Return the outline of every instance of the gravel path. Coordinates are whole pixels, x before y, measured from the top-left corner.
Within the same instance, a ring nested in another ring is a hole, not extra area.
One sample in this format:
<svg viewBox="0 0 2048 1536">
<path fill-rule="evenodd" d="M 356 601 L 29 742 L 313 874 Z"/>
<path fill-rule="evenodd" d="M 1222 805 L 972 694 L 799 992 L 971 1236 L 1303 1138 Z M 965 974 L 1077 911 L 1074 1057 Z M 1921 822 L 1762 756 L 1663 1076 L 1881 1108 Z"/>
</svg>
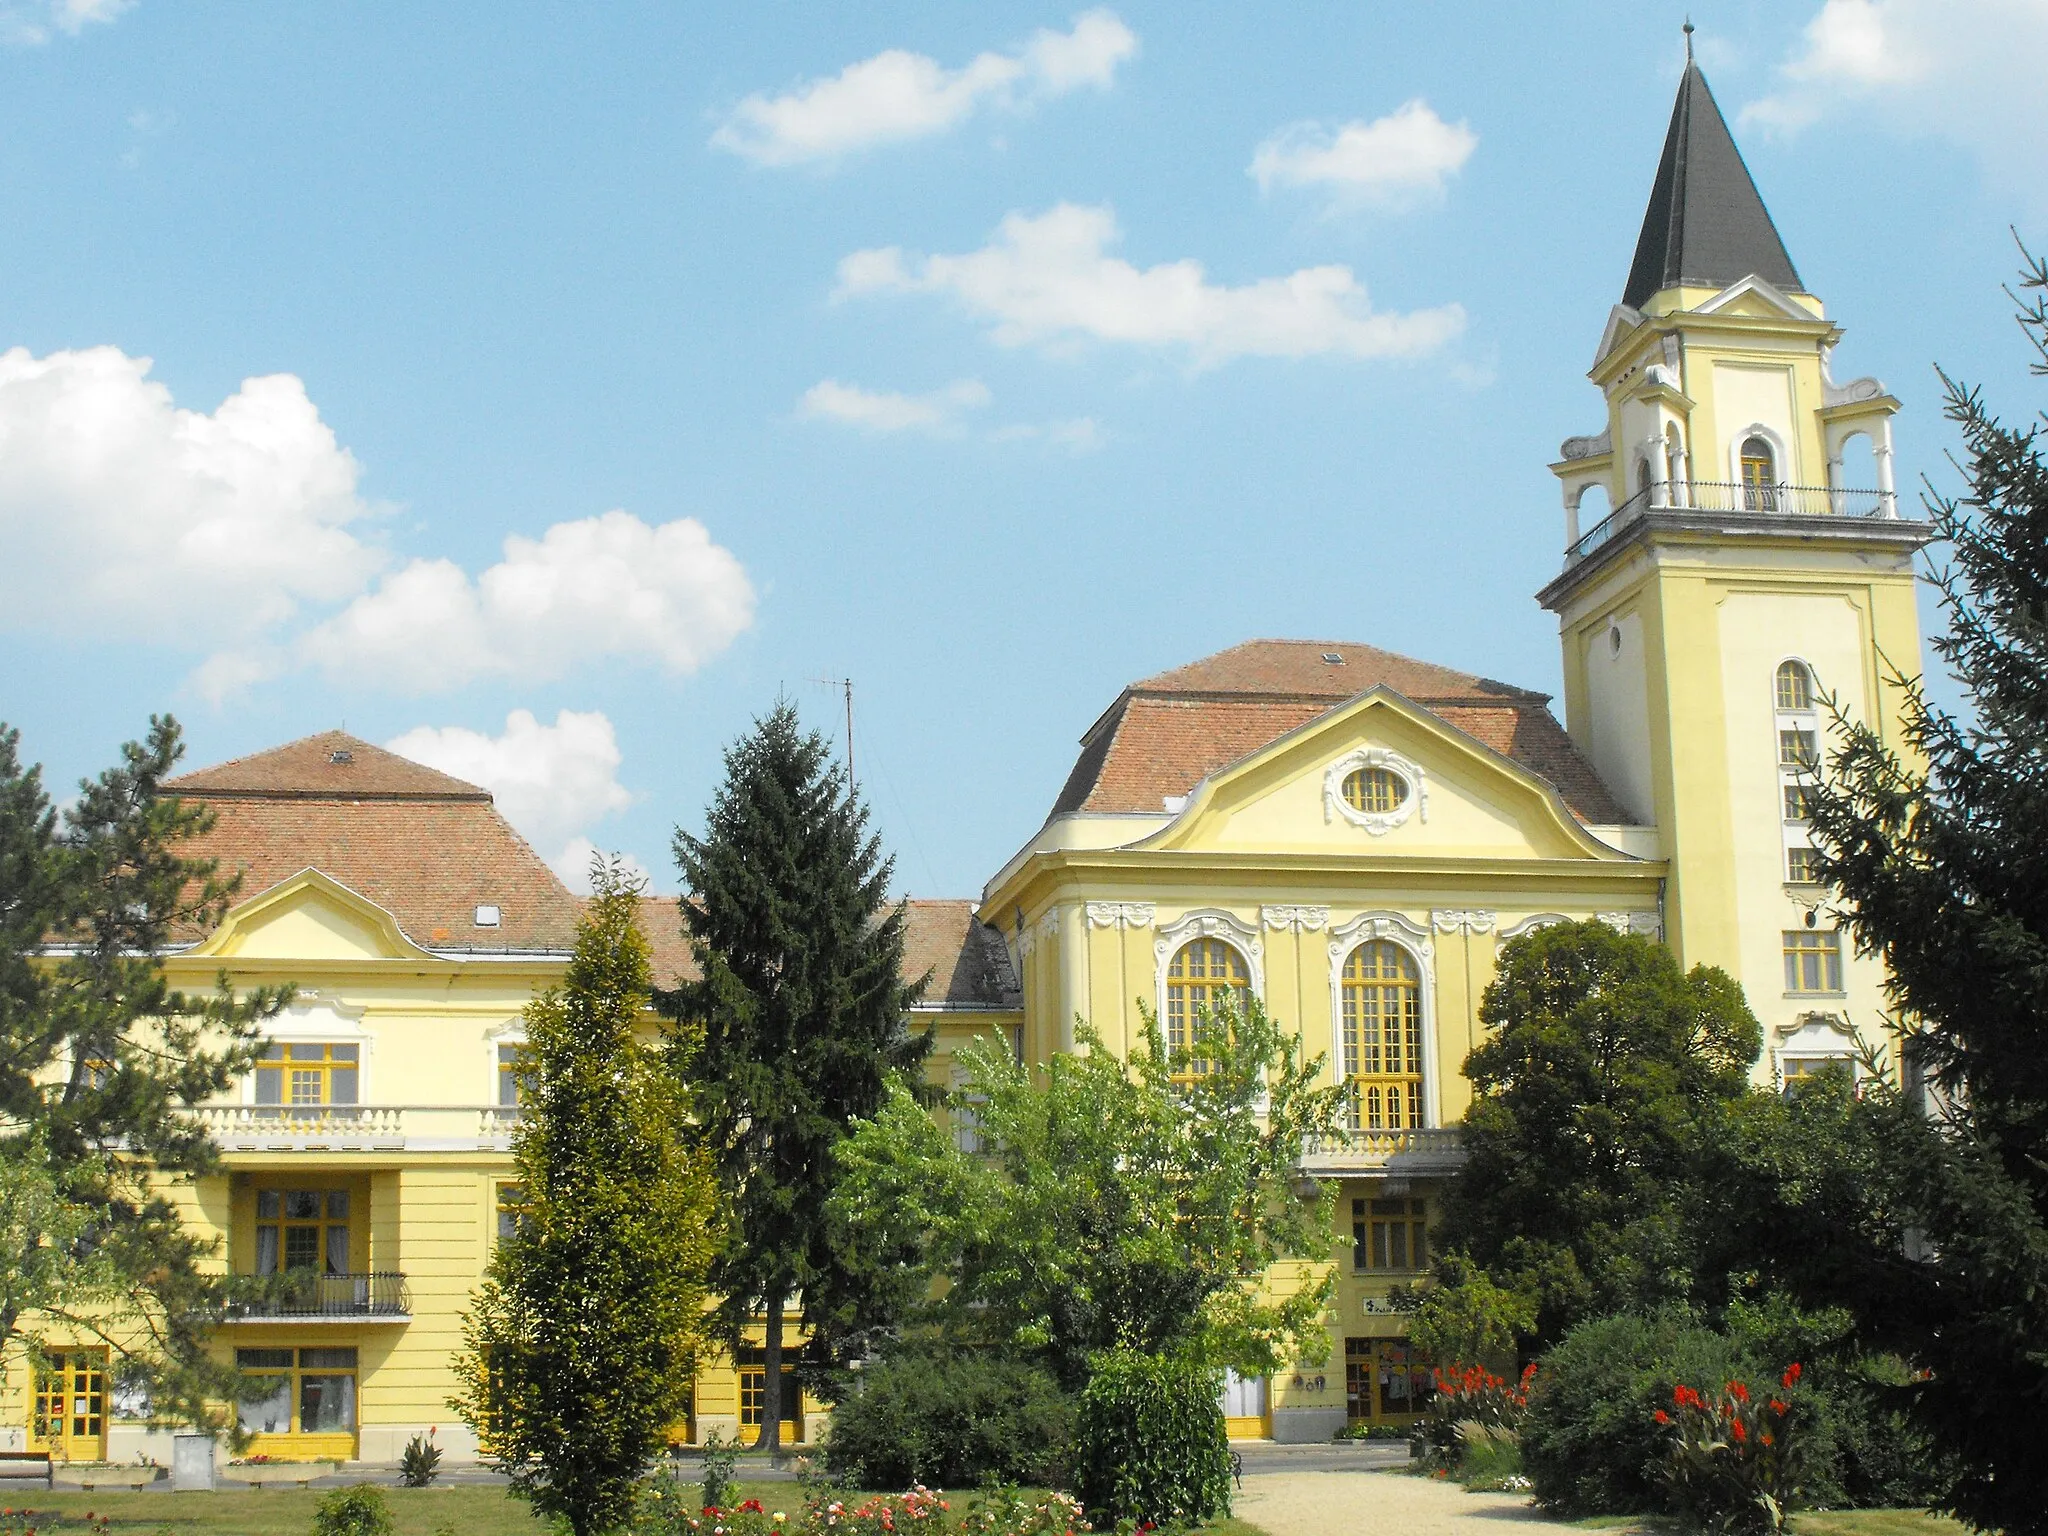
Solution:
<svg viewBox="0 0 2048 1536">
<path fill-rule="evenodd" d="M 1276 1536 L 1509 1536 L 1520 1527 L 1530 1536 L 1572 1529 L 1535 1513 L 1525 1495 L 1467 1493 L 1453 1483 L 1397 1474 L 1354 1471 L 1304 1471 L 1248 1477 L 1234 1500 L 1234 1514 Z"/>
</svg>

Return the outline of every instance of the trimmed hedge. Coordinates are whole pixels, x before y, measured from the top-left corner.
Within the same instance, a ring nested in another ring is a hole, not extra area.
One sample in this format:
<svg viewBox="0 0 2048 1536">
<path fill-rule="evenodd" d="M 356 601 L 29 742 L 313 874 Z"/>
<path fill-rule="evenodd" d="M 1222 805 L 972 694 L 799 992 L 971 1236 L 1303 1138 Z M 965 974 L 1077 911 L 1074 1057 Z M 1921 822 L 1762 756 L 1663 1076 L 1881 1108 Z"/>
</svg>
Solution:
<svg viewBox="0 0 2048 1536">
<path fill-rule="evenodd" d="M 1035 1486 L 1064 1487 L 1068 1481 L 1074 1404 L 1049 1373 L 1036 1366 L 987 1352 L 904 1349 L 863 1373 L 859 1388 L 836 1405 L 824 1454 L 827 1468 L 837 1478 L 872 1488 L 970 1487 L 989 1478 Z"/>
<path fill-rule="evenodd" d="M 1158 1525 L 1190 1525 L 1230 1510 L 1230 1456 L 1221 1399 L 1221 1370 L 1121 1349 L 1099 1357 L 1081 1397 L 1075 1435 L 1077 1491 L 1097 1528 L 1112 1528 L 1122 1521 Z"/>
</svg>

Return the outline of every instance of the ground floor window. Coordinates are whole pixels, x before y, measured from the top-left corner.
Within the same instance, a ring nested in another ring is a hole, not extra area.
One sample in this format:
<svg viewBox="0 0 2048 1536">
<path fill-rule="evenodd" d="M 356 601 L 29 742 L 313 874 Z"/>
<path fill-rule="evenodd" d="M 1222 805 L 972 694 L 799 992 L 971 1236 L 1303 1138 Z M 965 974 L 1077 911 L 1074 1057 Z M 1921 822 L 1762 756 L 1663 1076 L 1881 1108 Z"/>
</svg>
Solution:
<svg viewBox="0 0 2048 1536">
<path fill-rule="evenodd" d="M 764 1353 L 760 1348 L 742 1348 L 736 1360 L 740 1409 L 740 1422 L 743 1429 L 758 1429 L 763 1421 L 766 1393 L 766 1371 Z M 785 1442 L 802 1440 L 803 1422 L 801 1393 L 794 1376 L 794 1364 L 786 1361 L 782 1366 L 781 1405 L 782 1428 L 780 1438 Z"/>
<path fill-rule="evenodd" d="M 1432 1370 L 1421 1351 L 1403 1340 L 1346 1338 L 1346 1417 L 1353 1423 L 1426 1412 L 1433 1394 Z"/>
<path fill-rule="evenodd" d="M 245 1432 L 260 1434 L 328 1434 L 353 1433 L 356 1427 L 358 1353 L 355 1348 L 354 1347 L 237 1349 L 237 1369 L 269 1388 L 262 1396 L 239 1404 L 240 1425 Z"/>
<path fill-rule="evenodd" d="M 48 1450 L 56 1460 L 93 1461 L 104 1459 L 107 1404 L 107 1353 L 101 1350 L 51 1352 L 46 1356 L 47 1368 L 37 1376 L 33 1433 L 36 1448 Z"/>
</svg>

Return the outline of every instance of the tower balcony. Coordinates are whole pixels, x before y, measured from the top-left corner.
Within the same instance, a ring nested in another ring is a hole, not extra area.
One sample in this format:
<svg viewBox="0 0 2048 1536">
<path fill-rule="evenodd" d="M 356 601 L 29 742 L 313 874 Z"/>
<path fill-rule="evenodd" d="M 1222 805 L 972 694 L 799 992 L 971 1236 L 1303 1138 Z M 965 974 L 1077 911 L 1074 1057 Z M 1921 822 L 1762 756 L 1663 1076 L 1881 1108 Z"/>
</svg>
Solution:
<svg viewBox="0 0 2048 1536">
<path fill-rule="evenodd" d="M 1567 570 L 1609 545 L 1647 514 L 1702 514 L 1748 518 L 1824 519 L 1897 519 L 1897 496 L 1893 490 L 1803 486 L 1777 483 L 1674 481 L 1657 483 L 1640 490 L 1570 544 L 1564 553 Z"/>
</svg>

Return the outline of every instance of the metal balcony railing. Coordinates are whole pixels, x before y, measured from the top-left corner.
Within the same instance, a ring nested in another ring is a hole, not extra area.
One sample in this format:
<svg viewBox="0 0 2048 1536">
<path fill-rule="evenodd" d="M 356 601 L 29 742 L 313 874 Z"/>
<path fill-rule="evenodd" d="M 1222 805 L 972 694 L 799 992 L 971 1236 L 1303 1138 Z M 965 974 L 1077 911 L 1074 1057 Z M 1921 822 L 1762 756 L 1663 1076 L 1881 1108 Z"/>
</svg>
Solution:
<svg viewBox="0 0 2048 1536">
<path fill-rule="evenodd" d="M 1877 489 L 1691 481 L 1674 481 L 1641 489 L 1575 540 L 1566 550 L 1566 566 L 1581 562 L 1611 540 L 1646 511 L 1738 513 L 1808 517 L 1897 518 L 1896 493 Z"/>
<path fill-rule="evenodd" d="M 264 1280 L 271 1294 L 239 1301 L 229 1308 L 229 1321 L 386 1319 L 399 1321 L 410 1316 L 411 1305 L 405 1274 L 397 1272 L 329 1273 L 291 1270 Z"/>
</svg>

